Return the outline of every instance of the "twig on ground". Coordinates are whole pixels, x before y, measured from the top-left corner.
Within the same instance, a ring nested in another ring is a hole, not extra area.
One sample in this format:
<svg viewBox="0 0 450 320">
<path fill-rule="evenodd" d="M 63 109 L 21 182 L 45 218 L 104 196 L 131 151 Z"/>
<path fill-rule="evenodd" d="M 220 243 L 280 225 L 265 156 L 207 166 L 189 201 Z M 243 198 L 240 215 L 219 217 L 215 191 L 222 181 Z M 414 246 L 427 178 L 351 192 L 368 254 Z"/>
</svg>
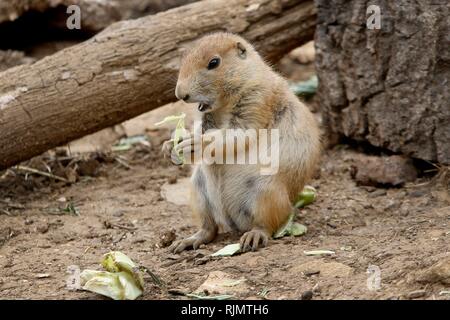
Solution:
<svg viewBox="0 0 450 320">
<path fill-rule="evenodd" d="M 118 162 L 121 165 L 128 169 L 131 169 L 131 166 L 124 160 L 119 157 L 115 157 L 114 160 Z"/>
<path fill-rule="evenodd" d="M 114 228 L 124 229 L 130 231 L 134 231 L 138 229 L 137 227 L 131 227 L 118 224 L 112 223 L 111 222 L 111 226 Z"/>
<path fill-rule="evenodd" d="M 10 169 L 8 169 L 0 176 L 0 180 L 2 180 L 8 177 L 12 172 Z"/>
<path fill-rule="evenodd" d="M 0 213 L 2 213 L 8 216 L 11 216 L 11 213 L 5 209 L 0 209 Z"/>
<path fill-rule="evenodd" d="M 145 272 L 149 275 L 153 283 L 160 287 L 165 287 L 165 284 L 159 276 L 154 273 L 146 267 L 145 266 L 141 266 L 140 269 Z"/>
<path fill-rule="evenodd" d="M 2 199 L 0 199 L 0 203 L 5 204 L 8 208 L 15 209 L 25 209 L 25 206 L 21 204 L 17 203 L 13 203 Z"/>
<path fill-rule="evenodd" d="M 32 168 L 18 165 L 14 167 L 15 169 L 27 172 L 36 174 L 50 178 L 60 181 L 68 183 L 70 183 L 70 181 L 64 178 L 54 175 L 50 173 L 45 172 Z"/>
</svg>

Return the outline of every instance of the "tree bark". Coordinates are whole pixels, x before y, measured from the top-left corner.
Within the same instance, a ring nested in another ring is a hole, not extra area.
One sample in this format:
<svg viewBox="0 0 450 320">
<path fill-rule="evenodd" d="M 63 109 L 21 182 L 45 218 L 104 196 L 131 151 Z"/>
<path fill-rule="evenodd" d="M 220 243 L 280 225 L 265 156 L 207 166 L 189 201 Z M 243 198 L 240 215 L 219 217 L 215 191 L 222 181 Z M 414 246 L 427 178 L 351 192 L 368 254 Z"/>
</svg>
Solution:
<svg viewBox="0 0 450 320">
<path fill-rule="evenodd" d="M 450 30 L 448 1 L 425 0 L 421 1 L 355 0 L 316 0 L 318 15 L 318 22 L 315 40 L 317 56 L 316 64 L 319 80 L 319 100 L 323 111 L 324 121 L 331 135 L 339 135 L 362 141 L 367 141 L 374 146 L 383 148 L 425 160 L 436 161 L 446 164 L 450 164 L 450 92 L 449 88 L 450 76 L 450 62 L 449 39 Z M 381 12 L 381 30 L 371 30 L 366 27 L 366 10 L 369 5 L 379 5 Z"/>
<path fill-rule="evenodd" d="M 15 67 L 0 74 L 0 170 L 72 140 L 106 127 L 119 123 L 174 100 L 174 92 L 181 47 L 188 45 L 200 36 L 212 31 L 227 31 L 241 34 L 254 44 L 268 61 L 275 61 L 294 48 L 313 38 L 317 14 L 312 1 L 299 0 L 209 0 L 170 10 L 166 12 L 136 20 L 118 22 L 84 43 L 68 48 L 28 66 Z"/>
</svg>

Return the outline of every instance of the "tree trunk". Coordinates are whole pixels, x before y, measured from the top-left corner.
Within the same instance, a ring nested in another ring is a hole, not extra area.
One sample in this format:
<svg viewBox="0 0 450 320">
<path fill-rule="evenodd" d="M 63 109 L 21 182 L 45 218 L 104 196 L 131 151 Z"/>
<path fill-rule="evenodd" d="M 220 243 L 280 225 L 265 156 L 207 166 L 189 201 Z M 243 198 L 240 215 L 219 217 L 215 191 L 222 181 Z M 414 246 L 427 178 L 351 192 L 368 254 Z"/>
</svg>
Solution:
<svg viewBox="0 0 450 320">
<path fill-rule="evenodd" d="M 323 110 L 325 123 L 331 135 L 338 134 L 357 140 L 366 141 L 375 146 L 406 154 L 417 158 L 450 164 L 450 92 L 449 88 L 450 62 L 449 40 L 450 30 L 448 1 L 425 0 L 421 1 L 355 0 L 316 0 L 318 15 L 318 24 L 315 39 L 317 52 L 316 63 L 320 85 L 319 92 L 319 99 Z M 378 5 L 381 10 L 381 30 L 371 30 L 366 27 L 366 20 L 371 14 L 366 15 L 366 10 L 369 5 Z"/>
<path fill-rule="evenodd" d="M 0 74 L 0 170 L 72 140 L 106 127 L 119 123 L 174 100 L 174 89 L 180 55 L 180 48 L 208 32 L 217 31 L 227 31 L 241 34 L 254 44 L 269 61 L 275 61 L 292 49 L 313 38 L 316 20 L 315 8 L 312 1 L 299 0 L 209 0 L 174 9 L 157 15 L 134 20 L 118 22 L 84 43 L 68 48 L 28 66 L 15 67 Z"/>
</svg>

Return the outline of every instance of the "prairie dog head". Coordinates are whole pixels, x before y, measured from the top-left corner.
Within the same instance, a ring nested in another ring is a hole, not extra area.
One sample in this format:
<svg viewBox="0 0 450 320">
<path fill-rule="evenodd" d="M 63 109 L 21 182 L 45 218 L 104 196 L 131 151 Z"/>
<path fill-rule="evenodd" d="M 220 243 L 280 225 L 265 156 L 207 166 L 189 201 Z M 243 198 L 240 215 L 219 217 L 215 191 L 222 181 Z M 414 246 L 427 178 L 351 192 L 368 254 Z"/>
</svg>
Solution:
<svg viewBox="0 0 450 320">
<path fill-rule="evenodd" d="M 264 64 L 262 60 L 251 44 L 242 38 L 236 35 L 227 33 L 218 33 L 206 36 L 197 41 L 193 48 L 186 53 L 182 60 L 178 79 L 175 92 L 177 98 L 185 101 L 189 103 L 198 103 L 198 110 L 201 112 L 209 112 L 214 111 L 228 104 L 232 98 L 239 96 L 240 91 L 254 78 L 257 71 Z"/>
</svg>

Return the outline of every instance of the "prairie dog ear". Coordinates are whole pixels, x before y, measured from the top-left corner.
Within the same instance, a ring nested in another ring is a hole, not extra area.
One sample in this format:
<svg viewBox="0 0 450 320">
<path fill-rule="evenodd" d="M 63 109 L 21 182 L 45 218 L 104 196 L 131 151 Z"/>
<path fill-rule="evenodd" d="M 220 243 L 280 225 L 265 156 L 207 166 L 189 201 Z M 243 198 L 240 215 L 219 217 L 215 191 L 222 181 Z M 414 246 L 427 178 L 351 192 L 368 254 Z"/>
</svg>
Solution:
<svg viewBox="0 0 450 320">
<path fill-rule="evenodd" d="M 244 45 L 240 42 L 237 42 L 237 48 L 238 56 L 243 59 L 245 59 L 247 55 L 247 50 Z"/>
</svg>

